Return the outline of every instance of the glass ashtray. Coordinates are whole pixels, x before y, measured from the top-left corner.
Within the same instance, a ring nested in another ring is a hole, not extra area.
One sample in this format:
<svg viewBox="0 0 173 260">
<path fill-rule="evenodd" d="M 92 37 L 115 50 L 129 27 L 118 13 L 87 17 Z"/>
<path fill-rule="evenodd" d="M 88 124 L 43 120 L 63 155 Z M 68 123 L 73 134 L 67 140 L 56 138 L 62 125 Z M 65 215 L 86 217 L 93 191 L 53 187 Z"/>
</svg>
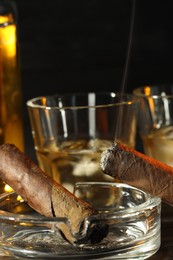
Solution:
<svg viewBox="0 0 173 260">
<path fill-rule="evenodd" d="M 75 184 L 74 194 L 92 205 L 98 210 L 98 214 L 87 219 L 87 228 L 86 233 L 95 223 L 108 225 L 108 233 L 106 237 L 98 243 L 92 244 L 80 244 L 72 245 L 63 239 L 57 227 L 57 223 L 63 223 L 70 226 L 68 219 L 62 218 L 47 218 L 40 215 L 30 208 L 22 198 L 14 192 L 0 195 L 0 256 L 10 256 L 18 258 L 55 259 L 107 259 L 146 259 L 155 253 L 160 248 L 160 220 L 161 202 L 160 198 L 151 196 L 140 190 L 128 185 L 120 183 L 94 182 L 83 182 Z"/>
</svg>

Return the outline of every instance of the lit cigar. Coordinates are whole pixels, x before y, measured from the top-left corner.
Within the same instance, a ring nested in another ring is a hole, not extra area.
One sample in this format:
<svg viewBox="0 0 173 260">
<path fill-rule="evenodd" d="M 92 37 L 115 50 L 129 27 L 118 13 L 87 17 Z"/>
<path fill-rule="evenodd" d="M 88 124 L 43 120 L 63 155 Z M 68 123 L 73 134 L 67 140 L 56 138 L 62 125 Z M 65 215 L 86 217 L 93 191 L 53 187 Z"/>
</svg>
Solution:
<svg viewBox="0 0 173 260">
<path fill-rule="evenodd" d="M 72 231 L 75 235 L 80 234 L 83 225 L 86 218 L 93 215 L 97 214 L 96 210 L 92 208 L 92 206 L 76 197 L 62 186 L 54 181 L 43 172 L 38 166 L 16 147 L 13 145 L 8 144 L 0 145 L 0 177 L 3 181 L 9 185 L 34 209 L 41 214 L 47 217 L 65 217 L 69 219 L 71 226 Z M 94 228 L 90 234 L 85 238 L 83 242 L 89 241 L 94 243 L 98 242 L 103 239 L 103 237 L 107 235 L 107 231 L 105 226 L 100 226 Z M 64 223 L 58 226 L 61 231 L 64 237 L 71 243 L 76 243 L 75 236 L 72 236 L 68 228 Z"/>
<path fill-rule="evenodd" d="M 121 181 L 140 189 L 153 195 L 161 197 L 164 202 L 173 206 L 173 167 L 167 165 L 163 163 L 141 153 L 137 151 L 118 143 L 116 143 L 111 147 L 104 151 L 101 157 L 101 167 L 103 172 Z"/>
</svg>

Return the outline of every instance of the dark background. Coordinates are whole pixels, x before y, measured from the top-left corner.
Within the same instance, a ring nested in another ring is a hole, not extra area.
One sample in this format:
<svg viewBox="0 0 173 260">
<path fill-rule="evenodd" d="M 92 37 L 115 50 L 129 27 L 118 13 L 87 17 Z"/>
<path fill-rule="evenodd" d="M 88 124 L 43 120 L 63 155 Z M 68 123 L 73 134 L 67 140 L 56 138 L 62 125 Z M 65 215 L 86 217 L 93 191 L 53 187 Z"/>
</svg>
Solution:
<svg viewBox="0 0 173 260">
<path fill-rule="evenodd" d="M 109 0 L 105 1 L 99 0 L 51 0 L 47 1 L 39 0 L 15 0 L 18 11 L 18 32 L 20 47 L 22 87 L 23 97 L 26 146 L 26 151 L 32 157 L 34 152 L 26 106 L 25 104 L 28 99 L 41 95 L 57 93 L 85 91 L 102 91 L 107 90 L 116 91 L 120 91 L 122 86 L 128 42 L 133 0 Z M 135 13 L 135 18 L 128 74 L 125 84 L 125 92 L 130 92 L 137 86 L 148 84 L 167 84 L 173 82 L 173 53 L 172 49 L 173 45 L 173 15 L 173 4 L 172 0 L 136 0 Z"/>
</svg>

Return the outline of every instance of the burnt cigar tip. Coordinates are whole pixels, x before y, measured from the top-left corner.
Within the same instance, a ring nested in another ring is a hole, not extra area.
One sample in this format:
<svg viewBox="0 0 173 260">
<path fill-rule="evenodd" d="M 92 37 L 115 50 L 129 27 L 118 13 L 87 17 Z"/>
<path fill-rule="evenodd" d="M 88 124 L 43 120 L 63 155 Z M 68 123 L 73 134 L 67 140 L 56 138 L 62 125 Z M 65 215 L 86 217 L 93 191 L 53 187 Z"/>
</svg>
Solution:
<svg viewBox="0 0 173 260">
<path fill-rule="evenodd" d="M 109 174 L 110 168 L 110 164 L 111 164 L 110 162 L 114 160 L 114 152 L 116 148 L 117 144 L 118 143 L 114 143 L 114 144 L 104 151 L 103 151 L 101 155 L 100 166 L 103 172 L 107 174 Z"/>
</svg>

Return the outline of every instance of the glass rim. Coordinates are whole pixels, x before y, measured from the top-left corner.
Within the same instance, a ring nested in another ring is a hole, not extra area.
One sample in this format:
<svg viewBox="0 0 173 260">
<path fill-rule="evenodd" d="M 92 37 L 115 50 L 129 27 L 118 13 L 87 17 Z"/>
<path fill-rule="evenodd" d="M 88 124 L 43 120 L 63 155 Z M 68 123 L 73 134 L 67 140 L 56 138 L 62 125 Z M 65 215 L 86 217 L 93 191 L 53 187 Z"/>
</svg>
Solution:
<svg viewBox="0 0 173 260">
<path fill-rule="evenodd" d="M 88 92 L 86 93 L 78 93 L 58 94 L 50 95 L 40 96 L 30 99 L 26 102 L 27 107 L 29 108 L 33 108 L 49 110 L 65 110 L 69 109 L 70 110 L 85 109 L 92 108 L 96 108 L 113 107 L 123 105 L 131 105 L 135 103 L 139 100 L 139 98 L 130 93 L 110 92 Z M 36 102 L 40 100 L 45 99 L 56 97 L 65 97 L 76 96 L 76 97 L 80 95 L 83 96 L 89 95 L 89 94 L 101 95 L 108 95 L 113 98 L 115 97 L 119 97 L 122 98 L 122 101 L 118 101 L 117 103 L 113 103 L 109 102 L 108 104 L 90 105 L 78 106 L 61 106 L 63 107 L 57 106 L 53 106 L 36 104 L 35 102 Z M 124 98 L 128 96 L 129 100 L 125 100 Z"/>
</svg>

